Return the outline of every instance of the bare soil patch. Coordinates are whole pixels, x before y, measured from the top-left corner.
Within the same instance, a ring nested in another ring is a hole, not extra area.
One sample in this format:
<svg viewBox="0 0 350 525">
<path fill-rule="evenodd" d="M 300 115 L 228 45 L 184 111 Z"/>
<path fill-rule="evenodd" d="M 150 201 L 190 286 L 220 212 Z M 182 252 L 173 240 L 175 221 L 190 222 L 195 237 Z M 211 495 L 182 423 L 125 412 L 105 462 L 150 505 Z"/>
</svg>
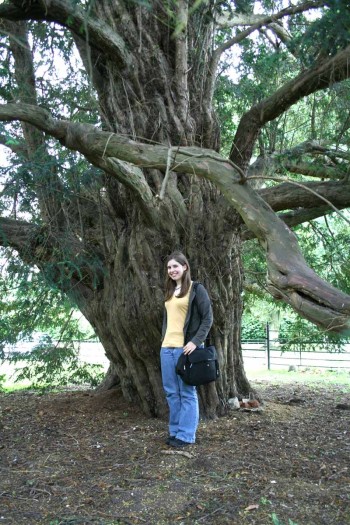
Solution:
<svg viewBox="0 0 350 525">
<path fill-rule="evenodd" d="M 350 411 L 336 408 L 337 403 L 349 404 L 349 389 L 344 386 L 313 387 L 296 384 L 273 385 L 256 381 L 255 386 L 262 394 L 265 404 L 263 412 L 234 412 L 228 417 L 201 423 L 198 434 L 198 444 L 176 453 L 164 444 L 167 434 L 166 421 L 145 418 L 137 407 L 127 404 L 117 390 L 98 395 L 89 390 L 42 394 L 27 393 L 1 394 L 0 441 L 1 467 L 0 492 L 0 524 L 77 525 L 138 525 L 142 524 L 169 525 L 281 524 L 315 525 L 350 524 Z M 289 402 L 296 398 L 301 401 Z"/>
</svg>

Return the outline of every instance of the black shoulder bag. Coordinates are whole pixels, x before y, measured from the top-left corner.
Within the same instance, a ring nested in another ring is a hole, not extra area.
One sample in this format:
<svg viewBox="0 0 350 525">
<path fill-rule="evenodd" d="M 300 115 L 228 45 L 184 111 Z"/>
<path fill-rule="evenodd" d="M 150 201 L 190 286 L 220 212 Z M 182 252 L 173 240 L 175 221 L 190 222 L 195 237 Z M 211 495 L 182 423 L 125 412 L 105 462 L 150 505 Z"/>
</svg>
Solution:
<svg viewBox="0 0 350 525">
<path fill-rule="evenodd" d="M 216 348 L 212 344 L 205 347 L 197 347 L 194 351 L 187 355 L 181 353 L 176 366 L 176 372 L 187 385 L 198 386 L 210 383 L 218 379 L 219 375 L 219 369 Z"/>
<path fill-rule="evenodd" d="M 176 372 L 187 385 L 198 386 L 210 383 L 218 379 L 219 375 L 219 368 L 217 358 L 217 353 L 215 347 L 211 345 L 203 348 L 202 347 L 198 347 L 191 353 L 187 355 L 181 353 L 176 366 Z"/>
</svg>

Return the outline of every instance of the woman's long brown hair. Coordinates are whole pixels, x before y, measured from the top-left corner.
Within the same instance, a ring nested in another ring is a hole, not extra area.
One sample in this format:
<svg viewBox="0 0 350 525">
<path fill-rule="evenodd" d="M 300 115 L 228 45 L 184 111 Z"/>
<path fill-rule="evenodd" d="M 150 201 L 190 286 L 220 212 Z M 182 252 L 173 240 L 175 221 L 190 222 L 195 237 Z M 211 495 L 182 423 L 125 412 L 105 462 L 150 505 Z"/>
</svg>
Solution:
<svg viewBox="0 0 350 525">
<path fill-rule="evenodd" d="M 167 270 L 167 266 L 170 260 L 174 260 L 183 266 L 186 265 L 187 267 L 183 274 L 180 293 L 176 297 L 180 298 L 185 296 L 190 288 L 191 284 L 191 279 L 190 266 L 188 261 L 184 254 L 180 252 L 174 252 L 167 258 L 166 263 L 165 293 L 165 301 L 171 299 L 175 291 L 176 283 L 168 274 Z"/>
</svg>

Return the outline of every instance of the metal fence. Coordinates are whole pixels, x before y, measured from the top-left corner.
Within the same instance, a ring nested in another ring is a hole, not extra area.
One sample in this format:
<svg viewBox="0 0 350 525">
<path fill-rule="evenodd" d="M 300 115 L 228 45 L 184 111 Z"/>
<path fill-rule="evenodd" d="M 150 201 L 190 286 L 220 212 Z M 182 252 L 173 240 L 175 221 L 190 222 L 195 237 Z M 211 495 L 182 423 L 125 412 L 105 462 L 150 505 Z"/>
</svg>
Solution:
<svg viewBox="0 0 350 525">
<path fill-rule="evenodd" d="M 343 340 L 334 343 L 327 341 L 327 350 L 325 350 L 325 344 L 321 341 L 307 340 L 303 339 L 297 340 L 285 340 L 275 337 L 275 333 L 267 323 L 265 337 L 254 340 L 242 340 L 242 348 L 245 367 L 263 368 L 272 369 L 295 367 L 315 368 L 337 370 L 346 369 L 350 370 L 350 341 Z M 79 356 L 84 362 L 100 364 L 107 370 L 109 363 L 101 343 L 95 340 L 77 342 L 79 349 Z M 5 355 L 14 350 L 21 352 L 27 352 L 35 346 L 35 342 L 22 342 L 7 351 Z M 5 374 L 6 360 L 1 366 L 1 371 Z"/>
<path fill-rule="evenodd" d="M 259 339 L 242 341 L 242 347 L 244 362 L 246 366 L 264 367 L 265 366 L 269 369 L 282 367 L 286 368 L 293 367 L 318 368 L 331 370 L 350 369 L 350 340 L 344 339 L 332 342 L 332 341 L 312 340 L 298 339 L 288 340 L 275 337 L 275 332 L 270 329 L 269 324 L 266 324 L 266 337 Z"/>
</svg>

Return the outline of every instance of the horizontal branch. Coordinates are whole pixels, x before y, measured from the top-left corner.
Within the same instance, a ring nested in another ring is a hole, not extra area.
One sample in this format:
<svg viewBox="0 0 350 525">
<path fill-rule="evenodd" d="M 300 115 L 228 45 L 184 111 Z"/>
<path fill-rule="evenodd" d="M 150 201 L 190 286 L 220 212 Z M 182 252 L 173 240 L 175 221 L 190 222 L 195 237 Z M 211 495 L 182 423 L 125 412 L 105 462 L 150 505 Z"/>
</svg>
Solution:
<svg viewBox="0 0 350 525">
<path fill-rule="evenodd" d="M 262 22 L 266 25 L 265 21 L 267 17 L 277 20 L 279 16 L 284 10 L 277 13 L 269 15 L 249 13 L 249 14 L 230 12 L 231 13 L 219 14 L 216 18 L 216 23 L 219 27 L 224 28 L 232 27 L 251 26 Z M 298 11 L 294 11 L 287 14 L 293 14 L 307 11 L 313 9 L 318 9 L 323 6 L 326 5 L 326 1 L 308 1 L 293 7 L 299 9 Z"/>
<path fill-rule="evenodd" d="M 298 159 L 292 159 L 283 153 L 272 157 L 260 158 L 253 164 L 249 167 L 248 178 L 251 176 L 254 177 L 260 176 L 263 180 L 264 177 L 268 178 L 270 174 L 290 172 L 291 173 L 322 179 L 330 179 L 337 180 L 346 178 L 350 175 L 345 164 L 334 166 L 316 161 L 309 161 Z"/>
<path fill-rule="evenodd" d="M 121 160 L 129 162 L 129 158 L 110 154 L 110 144 L 116 140 L 113 133 L 99 131 L 92 125 L 75 124 L 65 120 L 53 119 L 49 112 L 42 108 L 27 104 L 8 104 L 0 106 L 0 121 L 13 121 L 18 120 L 29 124 L 57 139 L 68 148 L 81 153 L 94 165 L 102 169 L 114 177 L 133 192 L 135 197 L 142 205 L 142 210 L 153 223 L 158 219 L 153 209 L 154 199 L 149 186 L 141 170 L 122 163 Z M 138 163 L 130 161 L 133 165 Z M 113 159 L 113 157 L 119 158 L 119 160 Z"/>
<path fill-rule="evenodd" d="M 81 38 L 86 40 L 88 44 L 102 52 L 113 56 L 115 61 L 121 66 L 130 66 L 133 62 L 132 55 L 128 50 L 123 39 L 113 30 L 98 20 L 91 17 L 78 6 L 66 0 L 50 0 L 39 2 L 33 2 L 30 0 L 11 0 L 13 1 L 0 4 L 0 18 L 14 21 L 25 20 L 36 20 L 54 22 L 66 28 Z"/>
<path fill-rule="evenodd" d="M 288 183 L 288 182 L 259 191 L 260 196 L 269 204 L 274 211 L 291 210 L 297 208 L 310 208 L 323 207 L 325 203 L 320 197 L 329 200 L 337 209 L 343 209 L 350 206 L 350 182 L 334 181 L 317 182 L 311 181 L 301 183 L 305 188 Z M 312 190 L 312 194 L 308 189 Z M 319 198 L 316 194 L 320 195 Z"/>
<path fill-rule="evenodd" d="M 329 206 L 325 205 L 315 208 L 301 208 L 297 210 L 279 214 L 279 218 L 285 222 L 289 227 L 293 227 L 318 218 L 323 217 L 328 214 L 335 211 Z"/>
<path fill-rule="evenodd" d="M 251 16 L 251 22 L 242 25 L 249 25 L 250 27 L 242 31 L 234 37 L 225 42 L 218 47 L 214 52 L 220 55 L 235 44 L 243 41 L 244 39 L 255 31 L 269 24 L 277 21 L 287 16 L 301 13 L 313 9 L 317 9 L 327 4 L 324 0 L 318 1 L 310 1 L 299 4 L 295 6 L 291 6 L 283 9 L 279 12 L 267 15 L 260 15 L 258 19 L 254 18 L 258 15 L 244 15 L 243 20 L 248 21 Z M 241 17 L 243 15 L 235 15 Z"/>
<path fill-rule="evenodd" d="M 38 230 L 37 226 L 25 221 L 14 220 L 10 218 L 0 217 L 0 246 L 6 247 L 10 247 L 17 250 L 25 262 L 33 261 L 33 254 L 30 241 Z"/>
</svg>

